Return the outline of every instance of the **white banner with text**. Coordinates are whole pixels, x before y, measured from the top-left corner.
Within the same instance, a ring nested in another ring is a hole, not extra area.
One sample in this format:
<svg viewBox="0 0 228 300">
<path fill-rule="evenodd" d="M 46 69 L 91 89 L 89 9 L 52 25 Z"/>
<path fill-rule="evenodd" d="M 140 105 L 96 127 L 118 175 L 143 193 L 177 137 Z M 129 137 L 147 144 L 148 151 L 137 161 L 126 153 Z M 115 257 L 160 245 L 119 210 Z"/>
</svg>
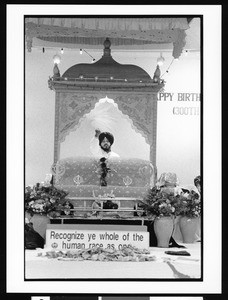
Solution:
<svg viewBox="0 0 228 300">
<path fill-rule="evenodd" d="M 100 247 L 110 249 L 116 249 L 120 250 L 124 247 L 132 245 L 138 248 L 149 248 L 149 232 L 145 231 L 145 226 L 135 226 L 113 225 L 110 226 L 106 225 L 93 225 L 93 230 L 91 225 L 56 225 L 48 225 L 46 233 L 46 248 L 56 250 L 61 250 L 65 251 L 70 250 L 76 250 L 89 248 Z"/>
</svg>

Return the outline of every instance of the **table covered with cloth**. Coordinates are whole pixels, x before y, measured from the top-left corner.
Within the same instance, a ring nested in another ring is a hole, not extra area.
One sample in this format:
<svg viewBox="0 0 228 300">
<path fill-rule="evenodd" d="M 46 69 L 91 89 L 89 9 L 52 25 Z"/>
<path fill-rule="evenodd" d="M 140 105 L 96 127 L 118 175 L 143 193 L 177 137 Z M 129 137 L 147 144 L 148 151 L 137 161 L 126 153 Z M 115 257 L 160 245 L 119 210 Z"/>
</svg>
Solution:
<svg viewBox="0 0 228 300">
<path fill-rule="evenodd" d="M 152 261 L 135 262 L 133 261 L 94 261 L 90 260 L 76 261 L 68 260 L 70 261 L 60 260 L 57 258 L 49 258 L 45 256 L 37 256 L 41 253 L 43 254 L 49 249 L 26 250 L 25 257 L 25 278 L 29 280 L 30 279 L 80 279 L 128 279 L 182 279 L 186 280 L 193 279 L 200 280 L 201 276 L 201 253 L 200 241 L 193 244 L 184 244 L 186 248 L 185 250 L 190 253 L 190 256 L 169 255 L 164 252 L 171 250 L 176 251 L 181 250 L 177 248 L 167 248 L 149 247 L 150 254 L 156 258 Z"/>
</svg>

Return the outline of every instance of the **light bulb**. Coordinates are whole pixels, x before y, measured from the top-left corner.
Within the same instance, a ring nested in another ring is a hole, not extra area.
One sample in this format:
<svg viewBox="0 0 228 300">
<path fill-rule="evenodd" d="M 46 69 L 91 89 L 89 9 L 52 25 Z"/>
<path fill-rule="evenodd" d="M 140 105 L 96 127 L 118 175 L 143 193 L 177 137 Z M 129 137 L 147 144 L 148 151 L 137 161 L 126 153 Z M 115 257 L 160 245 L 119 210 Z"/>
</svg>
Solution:
<svg viewBox="0 0 228 300">
<path fill-rule="evenodd" d="M 62 47 L 61 49 L 61 54 L 65 53 L 64 52 L 64 49 Z"/>
<path fill-rule="evenodd" d="M 163 65 L 163 64 L 165 60 L 163 56 L 162 57 L 162 53 L 161 53 L 159 58 L 157 59 L 157 63 L 159 66 Z"/>
<path fill-rule="evenodd" d="M 59 64 L 61 60 L 61 57 L 57 54 L 53 56 L 53 60 L 54 64 Z"/>
<path fill-rule="evenodd" d="M 82 49 L 80 49 L 80 54 L 82 54 Z"/>
</svg>

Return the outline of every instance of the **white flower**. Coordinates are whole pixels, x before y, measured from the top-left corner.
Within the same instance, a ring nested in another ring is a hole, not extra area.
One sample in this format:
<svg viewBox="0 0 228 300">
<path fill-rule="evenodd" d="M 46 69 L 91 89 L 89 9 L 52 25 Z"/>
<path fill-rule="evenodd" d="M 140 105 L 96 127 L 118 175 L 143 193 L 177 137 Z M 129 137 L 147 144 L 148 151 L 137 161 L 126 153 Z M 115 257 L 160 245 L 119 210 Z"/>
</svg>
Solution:
<svg viewBox="0 0 228 300">
<path fill-rule="evenodd" d="M 41 209 L 42 205 L 37 203 L 34 205 L 35 210 L 36 209 Z"/>
</svg>

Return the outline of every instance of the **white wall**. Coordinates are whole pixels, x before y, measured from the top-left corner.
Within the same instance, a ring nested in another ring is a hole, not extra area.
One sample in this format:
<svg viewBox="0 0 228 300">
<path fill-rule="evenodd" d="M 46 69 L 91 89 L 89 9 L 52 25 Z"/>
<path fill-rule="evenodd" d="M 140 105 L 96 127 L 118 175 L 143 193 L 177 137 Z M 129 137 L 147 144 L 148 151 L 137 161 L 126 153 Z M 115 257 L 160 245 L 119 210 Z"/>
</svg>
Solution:
<svg viewBox="0 0 228 300">
<path fill-rule="evenodd" d="M 200 107 L 200 102 L 177 102 L 177 93 L 200 93 L 200 59 L 198 53 L 190 53 L 186 56 L 182 55 L 178 61 L 174 61 L 170 67 L 168 73 L 165 72 L 172 61 L 171 53 L 163 53 L 165 62 L 161 69 L 163 76 L 166 81 L 165 92 L 174 93 L 173 101 L 158 101 L 157 158 L 158 176 L 163 172 L 176 172 L 181 184 L 191 184 L 195 176 L 199 175 L 200 161 L 200 115 L 173 115 L 173 107 Z M 48 88 L 47 78 L 52 75 L 53 64 L 52 57 L 57 52 L 47 48 L 44 54 L 36 48 L 30 53 L 26 52 L 25 59 L 25 107 L 26 169 L 26 184 L 33 184 L 44 180 L 46 173 L 50 173 L 50 168 L 53 162 L 54 124 L 55 93 Z M 113 151 L 117 152 L 122 156 L 139 157 L 144 158 L 149 157 L 149 148 L 144 139 L 140 134 L 133 132 L 129 123 L 126 119 L 119 119 L 119 125 L 114 129 L 115 142 L 113 146 Z M 61 149 L 63 156 L 82 155 L 89 155 L 88 148 L 89 141 L 93 134 L 93 128 L 85 118 L 77 130 L 73 132 L 66 138 L 66 142 L 62 144 Z M 140 66 L 153 76 L 156 66 L 156 60 L 160 53 L 138 52 L 121 52 L 113 51 L 111 56 L 120 63 L 133 64 Z M 59 67 L 62 75 L 72 65 L 83 62 L 90 63 L 91 59 L 86 54 L 80 55 L 78 51 L 66 50 L 62 56 L 62 60 Z M 98 60 L 102 55 L 102 51 L 88 52 Z"/>
</svg>

